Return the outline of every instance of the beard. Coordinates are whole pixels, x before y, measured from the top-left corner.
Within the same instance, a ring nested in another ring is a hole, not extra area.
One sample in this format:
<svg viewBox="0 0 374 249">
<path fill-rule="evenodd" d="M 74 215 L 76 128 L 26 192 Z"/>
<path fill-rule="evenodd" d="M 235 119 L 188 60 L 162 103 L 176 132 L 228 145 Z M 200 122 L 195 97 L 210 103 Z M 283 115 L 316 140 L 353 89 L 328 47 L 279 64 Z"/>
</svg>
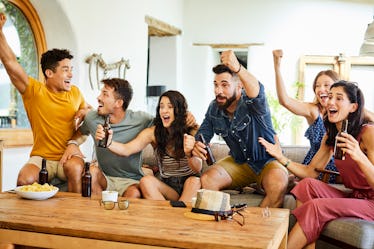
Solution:
<svg viewBox="0 0 374 249">
<path fill-rule="evenodd" d="M 225 97 L 226 101 L 227 102 L 221 103 L 220 103 L 216 101 L 217 104 L 219 109 L 222 110 L 226 110 L 236 99 L 236 92 L 234 92 L 232 96 L 229 98 Z M 216 95 L 216 99 L 217 101 L 217 97 Z"/>
</svg>

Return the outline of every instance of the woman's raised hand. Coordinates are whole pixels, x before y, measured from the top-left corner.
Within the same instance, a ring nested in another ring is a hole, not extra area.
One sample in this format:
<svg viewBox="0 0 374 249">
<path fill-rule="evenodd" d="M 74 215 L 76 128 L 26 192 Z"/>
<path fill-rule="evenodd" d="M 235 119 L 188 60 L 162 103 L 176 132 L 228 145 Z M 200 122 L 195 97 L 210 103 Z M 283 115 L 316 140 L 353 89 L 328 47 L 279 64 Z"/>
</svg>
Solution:
<svg viewBox="0 0 374 249">
<path fill-rule="evenodd" d="M 266 149 L 266 153 L 267 152 L 276 159 L 281 159 L 283 155 L 279 140 L 277 136 L 278 135 L 274 135 L 275 144 L 273 144 L 269 142 L 262 137 L 259 137 L 258 140 L 261 145 Z"/>
</svg>

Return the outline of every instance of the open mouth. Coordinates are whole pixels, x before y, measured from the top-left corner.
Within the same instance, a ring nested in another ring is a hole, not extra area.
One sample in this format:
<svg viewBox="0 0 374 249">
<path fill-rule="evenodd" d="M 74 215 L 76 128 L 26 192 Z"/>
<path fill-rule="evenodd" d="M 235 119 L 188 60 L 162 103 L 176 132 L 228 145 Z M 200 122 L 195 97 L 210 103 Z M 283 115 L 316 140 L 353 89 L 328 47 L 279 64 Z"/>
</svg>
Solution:
<svg viewBox="0 0 374 249">
<path fill-rule="evenodd" d="M 228 99 L 226 97 L 218 95 L 217 97 L 216 95 L 216 101 L 219 102 L 224 102 Z"/>
<path fill-rule="evenodd" d="M 164 115 L 163 117 L 162 115 L 162 120 L 165 122 L 169 122 L 170 120 L 170 116 L 168 115 Z"/>
<path fill-rule="evenodd" d="M 322 101 L 327 101 L 328 97 L 328 94 L 320 94 L 319 96 Z"/>
<path fill-rule="evenodd" d="M 328 110 L 328 114 L 331 116 L 335 115 L 337 112 L 337 110 L 335 109 L 331 108 Z"/>
</svg>

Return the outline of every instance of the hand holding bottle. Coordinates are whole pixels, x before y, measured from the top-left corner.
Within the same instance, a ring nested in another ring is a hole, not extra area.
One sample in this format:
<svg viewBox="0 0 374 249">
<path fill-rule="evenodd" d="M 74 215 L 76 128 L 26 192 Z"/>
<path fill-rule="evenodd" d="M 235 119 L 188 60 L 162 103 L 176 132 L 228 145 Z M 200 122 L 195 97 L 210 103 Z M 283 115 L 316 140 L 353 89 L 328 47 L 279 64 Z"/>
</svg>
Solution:
<svg viewBox="0 0 374 249">
<path fill-rule="evenodd" d="M 105 140 L 106 138 L 106 134 L 108 134 L 107 142 L 106 145 L 106 149 L 112 142 L 113 134 L 113 130 L 111 129 L 106 133 L 104 130 L 103 126 L 100 123 L 97 127 L 97 129 L 95 135 L 95 140 L 98 141 L 98 145 L 101 140 Z"/>
<path fill-rule="evenodd" d="M 344 144 L 345 143 L 340 143 L 339 138 L 340 137 L 342 136 L 342 133 L 347 133 L 348 125 L 348 120 L 343 120 L 342 123 L 341 131 L 339 132 L 338 133 L 335 139 L 334 152 L 334 159 L 343 160 L 345 160 L 345 152 L 342 148 Z"/>
<path fill-rule="evenodd" d="M 98 147 L 106 148 L 111 144 L 112 138 L 111 134 L 112 135 L 110 123 L 110 117 L 108 114 L 105 119 L 105 121 L 103 125 L 98 125 L 95 136 L 96 140 L 98 140 Z"/>
<path fill-rule="evenodd" d="M 205 145 L 206 155 L 206 161 L 209 166 L 214 164 L 216 161 L 214 157 L 213 152 L 211 150 L 210 146 L 206 141 L 203 135 L 203 134 L 200 133 L 199 136 L 199 140 Z"/>
<path fill-rule="evenodd" d="M 343 148 L 344 152 L 345 155 L 349 155 L 352 160 L 356 161 L 361 160 L 364 158 L 368 158 L 368 157 L 363 151 L 360 146 L 360 143 L 351 135 L 347 133 L 342 133 L 338 138 L 338 144 L 344 144 Z"/>
</svg>

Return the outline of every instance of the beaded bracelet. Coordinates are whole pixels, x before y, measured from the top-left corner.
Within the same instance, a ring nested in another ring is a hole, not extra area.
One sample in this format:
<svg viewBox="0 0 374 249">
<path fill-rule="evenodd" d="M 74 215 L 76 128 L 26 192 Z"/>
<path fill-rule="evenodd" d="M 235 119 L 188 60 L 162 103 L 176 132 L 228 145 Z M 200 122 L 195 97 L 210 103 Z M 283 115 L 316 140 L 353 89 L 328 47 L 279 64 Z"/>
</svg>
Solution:
<svg viewBox="0 0 374 249">
<path fill-rule="evenodd" d="M 240 72 L 242 66 L 243 65 L 239 64 L 240 65 L 238 70 L 235 72 L 233 73 L 237 73 L 236 74 Z"/>
<path fill-rule="evenodd" d="M 67 145 L 74 144 L 74 145 L 79 146 L 78 142 L 75 140 L 69 140 L 67 143 Z"/>
<path fill-rule="evenodd" d="M 291 161 L 289 158 L 286 163 L 282 165 L 285 167 L 286 169 L 289 165 Z"/>
</svg>

